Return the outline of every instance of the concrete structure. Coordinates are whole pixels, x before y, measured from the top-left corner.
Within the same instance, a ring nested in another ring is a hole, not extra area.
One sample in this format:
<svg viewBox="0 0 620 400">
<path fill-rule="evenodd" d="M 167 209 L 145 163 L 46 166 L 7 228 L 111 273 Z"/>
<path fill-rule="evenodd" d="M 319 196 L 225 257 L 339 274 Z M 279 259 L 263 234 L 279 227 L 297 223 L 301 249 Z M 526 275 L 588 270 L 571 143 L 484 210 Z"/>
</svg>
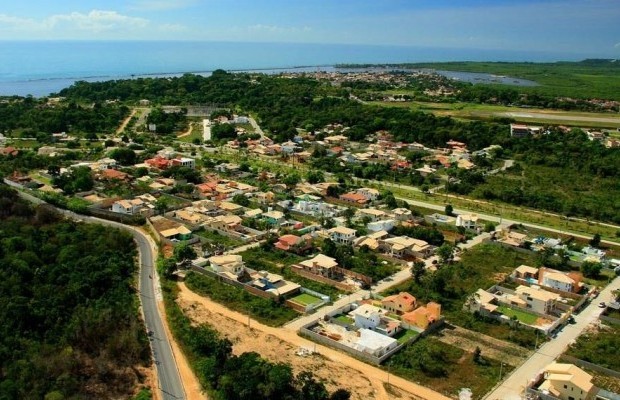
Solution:
<svg viewBox="0 0 620 400">
<path fill-rule="evenodd" d="M 425 241 L 418 239 L 411 238 L 407 236 L 399 236 L 380 240 L 380 248 L 392 257 L 401 258 L 408 256 L 423 258 L 429 257 L 433 251 L 433 246 L 430 245 Z"/>
<path fill-rule="evenodd" d="M 436 321 L 440 318 L 441 310 L 441 305 L 434 302 L 429 302 L 426 306 L 422 306 L 412 311 L 406 313 L 402 315 L 403 326 L 409 328 L 416 327 L 423 330 L 427 329 L 429 325 Z"/>
<path fill-rule="evenodd" d="M 334 270 L 338 265 L 336 259 L 320 254 L 311 259 L 300 262 L 299 265 L 303 267 L 303 269 L 311 272 L 315 274 L 330 278 L 332 278 L 336 275 Z"/>
<path fill-rule="evenodd" d="M 548 314 L 555 309 L 556 303 L 560 297 L 558 294 L 546 291 L 537 287 L 529 287 L 521 285 L 515 289 L 516 294 L 508 298 L 510 304 L 529 309 L 542 314 Z"/>
<path fill-rule="evenodd" d="M 373 331 L 369 329 L 360 329 L 359 332 L 360 335 L 358 341 L 353 346 L 354 349 L 371 354 L 374 356 L 379 357 L 398 346 L 397 340 L 379 333 Z"/>
<path fill-rule="evenodd" d="M 376 329 L 380 325 L 381 321 L 381 317 L 385 312 L 385 311 L 377 307 L 370 304 L 363 304 L 353 311 L 352 311 L 355 321 L 355 326 L 360 328 L 371 329 Z"/>
<path fill-rule="evenodd" d="M 463 227 L 467 229 L 476 229 L 478 226 L 478 216 L 475 214 L 462 214 L 457 216 L 456 221 L 456 226 L 459 227 Z"/>
<path fill-rule="evenodd" d="M 130 200 L 120 200 L 114 203 L 111 210 L 114 212 L 129 215 L 134 215 L 139 213 L 142 209 L 144 205 L 143 201 L 139 199 L 134 199 Z"/>
</svg>

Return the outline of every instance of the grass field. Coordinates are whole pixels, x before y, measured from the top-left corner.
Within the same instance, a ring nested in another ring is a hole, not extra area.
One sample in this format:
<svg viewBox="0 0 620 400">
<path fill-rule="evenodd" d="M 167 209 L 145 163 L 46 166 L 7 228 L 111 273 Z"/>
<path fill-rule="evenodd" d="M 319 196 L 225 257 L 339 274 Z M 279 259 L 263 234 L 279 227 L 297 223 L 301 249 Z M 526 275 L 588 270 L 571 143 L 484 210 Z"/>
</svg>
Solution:
<svg viewBox="0 0 620 400">
<path fill-rule="evenodd" d="M 419 335 L 420 334 L 416 331 L 407 329 L 403 329 L 395 335 L 392 337 L 398 341 L 398 343 L 402 343 L 406 342 L 410 339 Z"/>
<path fill-rule="evenodd" d="M 523 311 L 512 309 L 508 307 L 504 306 L 499 306 L 498 311 L 509 317 L 517 316 L 516 317 L 519 321 L 525 324 L 534 325 L 538 318 L 536 315 Z"/>
<path fill-rule="evenodd" d="M 291 300 L 304 306 L 319 303 L 323 300 L 319 298 L 306 293 L 303 293 L 290 299 Z"/>
<path fill-rule="evenodd" d="M 354 324 L 354 319 L 353 319 L 346 315 L 342 314 L 335 316 L 335 319 L 343 323 L 348 324 Z"/>
</svg>

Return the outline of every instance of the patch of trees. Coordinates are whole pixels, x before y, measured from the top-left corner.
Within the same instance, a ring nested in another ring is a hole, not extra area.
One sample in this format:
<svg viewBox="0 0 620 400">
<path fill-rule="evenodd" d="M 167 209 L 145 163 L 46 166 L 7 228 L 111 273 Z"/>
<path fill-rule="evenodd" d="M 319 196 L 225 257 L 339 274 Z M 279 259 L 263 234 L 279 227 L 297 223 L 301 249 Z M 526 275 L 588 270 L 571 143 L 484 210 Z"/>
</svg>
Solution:
<svg viewBox="0 0 620 400">
<path fill-rule="evenodd" d="M 94 185 L 94 181 L 91 169 L 86 166 L 72 167 L 65 173 L 55 176 L 52 181 L 53 185 L 58 187 L 63 190 L 64 193 L 69 194 L 75 194 L 73 193 L 88 191 L 92 189 Z"/>
<path fill-rule="evenodd" d="M 234 125 L 227 123 L 216 123 L 211 128 L 211 133 L 213 138 L 217 140 L 232 139 L 237 138 L 237 134 Z"/>
<path fill-rule="evenodd" d="M 0 103 L 0 132 L 20 130 L 22 136 L 31 137 L 41 137 L 42 141 L 51 141 L 51 133 L 59 132 L 78 133 L 104 133 L 112 131 L 117 128 L 120 123 L 129 113 L 129 109 L 125 106 L 120 106 L 113 104 L 105 104 L 98 102 L 88 106 L 82 105 L 70 100 L 52 106 L 47 104 L 47 99 L 35 99 L 31 97 L 18 98 L 11 101 Z"/>
<path fill-rule="evenodd" d="M 397 236 L 407 236 L 418 239 L 423 240 L 434 246 L 441 246 L 444 242 L 444 236 L 439 230 L 434 227 L 430 227 L 421 225 L 411 227 L 399 225 L 390 233 Z"/>
<path fill-rule="evenodd" d="M 147 125 L 154 124 L 156 133 L 164 135 L 168 135 L 185 128 L 187 124 L 185 117 L 187 110 L 183 109 L 179 111 L 169 112 L 165 111 L 161 108 L 154 108 L 148 115 L 146 121 Z"/>
<path fill-rule="evenodd" d="M 8 399 L 19 398 L 93 398 L 110 399 L 130 396 L 139 378 L 133 368 L 139 365 L 147 366 L 150 362 L 147 337 L 137 311 L 137 300 L 133 286 L 135 248 L 131 236 L 123 232 L 98 225 L 78 224 L 64 220 L 47 206 L 32 207 L 18 199 L 15 192 L 5 186 L 0 186 L 0 312 L 0 397 Z"/>
</svg>

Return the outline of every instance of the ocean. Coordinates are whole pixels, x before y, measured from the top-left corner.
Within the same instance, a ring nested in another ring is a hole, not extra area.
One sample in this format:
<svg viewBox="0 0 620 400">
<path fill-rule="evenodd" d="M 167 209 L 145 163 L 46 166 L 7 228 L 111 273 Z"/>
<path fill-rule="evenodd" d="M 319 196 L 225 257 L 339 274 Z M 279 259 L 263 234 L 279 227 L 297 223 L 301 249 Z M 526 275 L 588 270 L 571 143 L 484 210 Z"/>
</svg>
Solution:
<svg viewBox="0 0 620 400">
<path fill-rule="evenodd" d="M 330 70 L 335 63 L 387 63 L 449 61 L 542 61 L 575 60 L 575 55 L 489 50 L 424 48 L 420 47 L 322 44 L 276 43 L 179 42 L 171 41 L 0 41 L 0 95 L 31 95 L 39 97 L 55 93 L 79 80 L 94 81 L 130 78 L 140 76 L 174 76 L 186 73 L 206 74 L 218 68 L 231 71 L 250 70 L 261 70 L 268 72 L 303 67 L 308 70 Z"/>
</svg>

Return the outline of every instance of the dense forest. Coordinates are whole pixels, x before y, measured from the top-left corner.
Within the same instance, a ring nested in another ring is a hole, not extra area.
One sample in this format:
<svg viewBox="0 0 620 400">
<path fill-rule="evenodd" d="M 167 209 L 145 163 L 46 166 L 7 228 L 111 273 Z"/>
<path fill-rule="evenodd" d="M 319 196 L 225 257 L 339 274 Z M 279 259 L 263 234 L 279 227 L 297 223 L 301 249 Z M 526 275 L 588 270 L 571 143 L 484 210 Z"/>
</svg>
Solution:
<svg viewBox="0 0 620 400">
<path fill-rule="evenodd" d="M 4 185 L 0 185 L 0 307 L 0 399 L 72 399 L 85 398 L 112 399 L 131 396 L 142 377 L 136 367 L 150 365 L 150 358 L 147 337 L 139 317 L 137 299 L 133 285 L 135 250 L 131 236 L 117 230 L 97 225 L 78 224 L 61 219 L 59 215 L 45 206 L 32 207 L 18 198 L 16 192 Z"/>
<path fill-rule="evenodd" d="M 89 106 L 80 105 L 72 101 L 52 104 L 45 99 L 35 99 L 31 97 L 22 98 L 14 97 L 0 102 L 0 132 L 16 131 L 23 137 L 35 137 L 40 141 L 45 143 L 51 140 L 51 134 L 62 132 L 92 134 L 111 133 L 117 128 L 120 121 L 130 113 L 128 107 L 114 104 L 104 104 L 96 102 Z"/>
</svg>

